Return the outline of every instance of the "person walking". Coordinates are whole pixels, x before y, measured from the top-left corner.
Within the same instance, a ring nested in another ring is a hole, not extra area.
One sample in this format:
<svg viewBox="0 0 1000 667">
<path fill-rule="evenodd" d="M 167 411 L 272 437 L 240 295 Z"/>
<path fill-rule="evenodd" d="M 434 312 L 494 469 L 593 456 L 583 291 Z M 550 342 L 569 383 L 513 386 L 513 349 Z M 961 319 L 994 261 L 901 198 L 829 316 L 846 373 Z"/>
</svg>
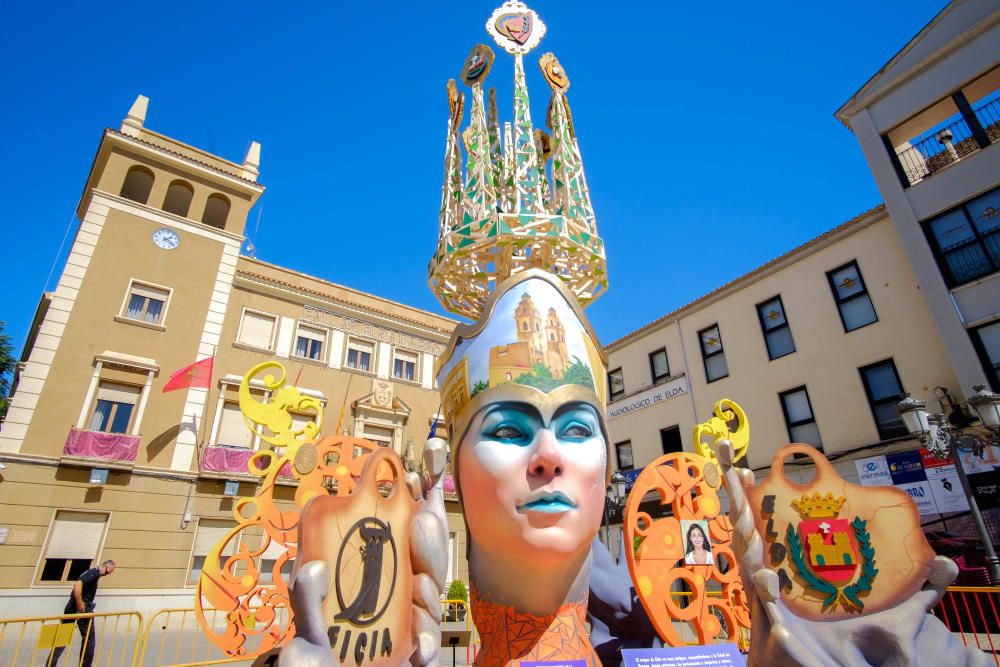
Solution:
<svg viewBox="0 0 1000 667">
<path fill-rule="evenodd" d="M 106 560 L 98 567 L 88 569 L 74 582 L 70 597 L 64 609 L 64 614 L 91 613 L 95 610 L 95 598 L 100 578 L 112 574 L 117 564 L 112 560 Z M 93 617 L 76 618 L 77 626 L 81 636 L 82 643 L 80 653 L 79 667 L 91 667 L 93 662 L 96 640 L 96 635 Z M 52 667 L 56 665 L 66 646 L 60 646 L 54 648 L 46 665 Z"/>
</svg>

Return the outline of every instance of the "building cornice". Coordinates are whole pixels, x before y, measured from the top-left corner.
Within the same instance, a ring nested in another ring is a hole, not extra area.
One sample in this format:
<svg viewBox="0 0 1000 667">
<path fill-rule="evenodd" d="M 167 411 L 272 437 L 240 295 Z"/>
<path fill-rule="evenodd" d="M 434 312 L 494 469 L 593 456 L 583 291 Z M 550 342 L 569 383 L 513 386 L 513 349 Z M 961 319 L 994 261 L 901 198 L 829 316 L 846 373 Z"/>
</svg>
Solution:
<svg viewBox="0 0 1000 667">
<path fill-rule="evenodd" d="M 864 229 L 887 217 L 885 205 L 881 204 L 875 207 L 776 258 L 765 264 L 735 279 L 673 311 L 614 341 L 606 346 L 606 350 L 610 353 L 633 341 L 686 316 L 698 311 L 752 284 L 769 276 L 786 267 L 807 257 L 840 240 Z"/>
<path fill-rule="evenodd" d="M 436 343 L 446 343 L 450 338 L 451 332 L 438 329 L 401 316 L 388 313 L 372 307 L 351 304 L 322 293 L 275 279 L 269 276 L 238 269 L 234 282 L 235 287 L 275 295 L 339 315 L 376 324 L 424 338 Z"/>
<path fill-rule="evenodd" d="M 1000 23 L 1000 9 L 994 12 L 953 38 L 944 45 L 891 80 L 880 85 L 878 80 L 913 49 L 924 35 L 928 34 L 953 9 L 954 4 L 950 3 L 937 15 L 894 56 L 867 81 L 856 93 L 835 112 L 834 116 L 853 132 L 849 119 L 862 109 L 870 106 L 894 91 L 917 75 L 927 70 L 969 43 L 976 38 Z"/>
</svg>

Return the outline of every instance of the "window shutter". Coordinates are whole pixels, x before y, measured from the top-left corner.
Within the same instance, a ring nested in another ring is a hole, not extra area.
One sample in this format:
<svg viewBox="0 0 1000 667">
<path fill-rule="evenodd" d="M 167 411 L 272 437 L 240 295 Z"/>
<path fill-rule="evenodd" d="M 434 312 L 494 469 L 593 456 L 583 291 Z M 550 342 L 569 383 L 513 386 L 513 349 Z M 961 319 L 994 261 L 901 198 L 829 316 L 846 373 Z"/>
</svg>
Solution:
<svg viewBox="0 0 1000 667">
<path fill-rule="evenodd" d="M 240 342 L 245 344 L 263 348 L 270 348 L 275 319 L 272 317 L 250 312 L 245 312 L 239 339 Z"/>
<path fill-rule="evenodd" d="M 348 344 L 349 349 L 353 349 L 371 354 L 374 350 L 374 346 L 369 342 L 351 339 Z"/>
<path fill-rule="evenodd" d="M 133 283 L 130 290 L 132 294 L 157 300 L 165 302 L 168 296 L 168 291 L 137 283 Z"/>
<path fill-rule="evenodd" d="M 69 558 L 92 559 L 96 558 L 107 521 L 107 514 L 61 511 L 57 515 L 53 525 L 52 532 L 46 554 L 46 558 Z"/>
<path fill-rule="evenodd" d="M 291 413 L 292 423 L 292 429 L 296 431 L 303 429 L 308 424 L 315 421 L 315 417 L 313 415 L 299 414 Z"/>
<path fill-rule="evenodd" d="M 413 353 L 402 351 L 395 351 L 395 360 L 400 361 L 416 364 L 417 360 L 417 356 Z"/>
<path fill-rule="evenodd" d="M 193 556 L 207 556 L 210 550 L 225 537 L 228 532 L 234 528 L 236 524 L 202 520 L 199 523 L 193 551 Z M 230 556 L 234 554 L 239 540 L 237 538 L 230 541 L 221 554 L 225 556 Z"/>
<path fill-rule="evenodd" d="M 321 342 L 325 342 L 326 336 L 325 332 L 302 326 L 298 327 L 298 336 L 304 338 Z"/>
<path fill-rule="evenodd" d="M 97 399 L 120 403 L 135 405 L 141 393 L 141 388 L 102 381 L 97 392 Z"/>
<path fill-rule="evenodd" d="M 226 402 L 223 407 L 219 428 L 215 444 L 251 448 L 253 435 L 247 426 L 240 411 L 238 404 Z"/>
<path fill-rule="evenodd" d="M 288 549 L 279 542 L 279 541 L 272 539 L 265 551 L 260 556 L 261 560 L 278 560 Z"/>
</svg>

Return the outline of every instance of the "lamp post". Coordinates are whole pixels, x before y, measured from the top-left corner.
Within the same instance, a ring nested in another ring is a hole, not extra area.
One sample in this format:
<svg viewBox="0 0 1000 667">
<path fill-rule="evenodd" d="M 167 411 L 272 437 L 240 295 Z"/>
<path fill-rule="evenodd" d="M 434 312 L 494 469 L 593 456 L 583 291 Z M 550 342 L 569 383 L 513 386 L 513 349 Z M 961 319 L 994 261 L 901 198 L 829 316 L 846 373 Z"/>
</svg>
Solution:
<svg viewBox="0 0 1000 667">
<path fill-rule="evenodd" d="M 962 429 L 956 429 L 942 414 L 929 414 L 923 401 L 908 397 L 898 403 L 896 409 L 910 434 L 914 435 L 931 454 L 940 459 L 952 457 L 965 496 L 982 543 L 985 549 L 993 585 L 1000 585 L 1000 563 L 960 459 L 959 452 L 959 442 L 973 440 L 975 447 L 1000 445 L 1000 395 L 985 390 L 984 386 L 978 385 L 972 388 L 977 392 L 967 400 L 982 424 L 989 432 L 989 440 L 962 433 Z M 954 421 L 967 421 L 967 417 L 959 410 L 955 410 L 962 418 Z M 945 396 L 952 404 L 948 390 L 943 390 Z"/>
<path fill-rule="evenodd" d="M 605 543 L 610 552 L 610 530 L 609 511 L 616 513 L 624 505 L 626 498 L 626 490 L 627 480 L 619 471 L 615 471 L 611 477 L 610 482 L 606 490 L 604 509 Z"/>
</svg>

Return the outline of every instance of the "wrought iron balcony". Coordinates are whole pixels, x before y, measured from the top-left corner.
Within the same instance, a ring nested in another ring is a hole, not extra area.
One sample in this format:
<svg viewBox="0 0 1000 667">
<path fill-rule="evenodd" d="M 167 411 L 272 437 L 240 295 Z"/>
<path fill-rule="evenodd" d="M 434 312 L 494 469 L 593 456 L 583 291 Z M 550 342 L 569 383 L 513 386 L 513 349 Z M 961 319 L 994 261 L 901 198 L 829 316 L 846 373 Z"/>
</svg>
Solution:
<svg viewBox="0 0 1000 667">
<path fill-rule="evenodd" d="M 75 428 L 71 428 L 64 447 L 61 462 L 121 469 L 131 469 L 136 459 L 141 437 L 126 434 L 110 433 Z"/>
<path fill-rule="evenodd" d="M 909 185 L 915 184 L 947 166 L 962 159 L 988 145 L 1000 142 L 1000 99 L 996 99 L 972 110 L 979 127 L 971 128 L 965 118 L 961 118 L 937 131 L 933 135 L 896 151 L 896 157 Z"/>
</svg>

